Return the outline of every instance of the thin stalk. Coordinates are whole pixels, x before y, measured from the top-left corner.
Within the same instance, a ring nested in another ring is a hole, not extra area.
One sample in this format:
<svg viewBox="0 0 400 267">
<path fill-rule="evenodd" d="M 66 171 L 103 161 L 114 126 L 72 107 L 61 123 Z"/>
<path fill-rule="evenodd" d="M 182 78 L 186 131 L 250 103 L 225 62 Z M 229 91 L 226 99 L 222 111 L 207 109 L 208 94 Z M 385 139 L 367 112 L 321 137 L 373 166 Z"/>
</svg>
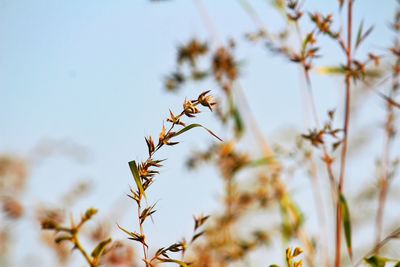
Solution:
<svg viewBox="0 0 400 267">
<path fill-rule="evenodd" d="M 141 209 L 141 203 L 139 200 L 138 204 L 137 213 L 139 224 L 139 228 L 140 234 L 141 236 L 145 236 L 144 229 L 143 230 L 143 225 L 140 221 Z M 145 243 L 142 243 L 143 253 L 144 259 L 144 263 L 145 261 L 146 267 L 148 267 L 149 266 L 148 257 L 147 247 L 146 247 Z"/>
<path fill-rule="evenodd" d="M 153 161 L 153 157 L 157 151 L 166 145 L 173 145 L 178 143 L 172 143 L 168 142 L 176 135 L 172 131 L 175 126 L 179 125 L 184 126 L 184 124 L 180 122 L 180 118 L 185 115 L 189 117 L 195 117 L 193 115 L 201 112 L 195 107 L 199 105 L 208 106 L 211 110 L 211 106 L 215 103 L 213 103 L 209 100 L 201 98 L 199 97 L 205 97 L 208 91 L 203 93 L 199 96 L 197 100 L 185 101 L 183 110 L 180 114 L 176 116 L 171 112 L 170 113 L 171 117 L 166 120 L 172 123 L 170 127 L 167 132 L 164 126 L 159 138 L 158 144 L 155 146 L 152 140 L 152 138 L 146 139 L 149 149 L 149 157 L 138 166 L 149 166 L 146 164 L 157 164 L 155 163 L 160 161 Z M 147 244 L 145 240 L 146 237 L 143 225 L 144 221 L 147 216 L 141 218 L 142 214 L 146 209 L 142 210 L 143 197 L 145 197 L 143 192 L 138 187 L 137 196 L 135 193 L 135 198 L 137 205 L 137 219 L 138 219 L 140 235 L 144 240 L 140 241 L 142 243 L 143 253 L 143 260 L 145 263 L 146 267 L 153 266 L 153 261 L 158 260 L 159 253 L 158 255 L 157 252 L 153 258 L 149 258 L 149 249 Z M 143 179 L 140 173 L 139 174 L 142 183 Z M 145 167 L 145 169 L 147 172 L 149 167 Z M 187 106 L 188 102 L 191 105 Z M 150 210 L 150 207 L 146 208 Z M 147 200 L 146 205 L 147 207 Z"/>
<path fill-rule="evenodd" d="M 307 86 L 306 95 L 310 104 L 312 117 L 314 121 L 316 128 L 320 128 L 320 121 L 317 110 L 315 99 L 313 92 L 312 84 L 310 74 L 308 68 L 307 70 L 306 62 L 303 60 L 301 63 L 305 80 Z M 328 175 L 332 188 L 335 188 L 336 186 L 335 178 L 332 167 L 332 163 L 330 161 L 324 160 Z M 303 37 L 301 31 L 298 21 L 296 21 L 295 24 L 297 33 L 299 37 L 300 45 L 302 44 Z M 323 158 L 326 159 L 330 158 L 327 147 L 325 143 L 323 143 L 322 146 Z M 334 203 L 336 203 L 336 194 L 333 194 Z"/>
<path fill-rule="evenodd" d="M 323 248 L 322 250 L 323 260 L 325 267 L 329 267 L 329 256 L 327 244 L 327 228 L 325 214 L 325 210 L 323 204 L 323 199 L 320 191 L 318 179 L 318 173 L 316 164 L 313 157 L 311 155 L 310 159 L 311 163 L 310 168 L 311 183 L 312 185 L 314 198 L 316 203 L 316 208 L 319 222 L 321 225 L 320 229 L 319 242 Z M 307 86 L 302 90 L 305 94 L 306 102 L 309 103 L 305 107 L 311 106 L 311 110 L 307 110 L 310 112 L 315 125 L 318 129 L 320 126 L 319 118 L 316 107 L 315 99 L 313 93 L 311 79 L 308 71 L 303 61 L 301 65 L 302 73 L 304 80 L 301 84 Z M 327 169 L 329 179 L 331 182 L 331 186 L 334 187 L 334 181 L 332 168 L 330 163 L 324 161 L 325 165 Z M 303 39 L 303 35 L 298 21 L 295 21 L 295 26 L 296 30 L 299 40 L 299 45 L 301 46 Z M 327 149 L 325 144 L 322 144 L 322 147 L 324 158 L 326 158 L 328 154 Z"/>
<path fill-rule="evenodd" d="M 310 157 L 310 174 L 312 182 L 312 188 L 317 211 L 318 219 L 319 223 L 321 224 L 320 229 L 320 244 L 323 248 L 322 253 L 323 260 L 325 267 L 329 267 L 329 256 L 327 243 L 328 239 L 327 235 L 328 231 L 327 222 L 326 222 L 324 205 L 323 202 L 323 198 L 320 186 L 317 168 L 317 165 L 312 155 Z"/>
<path fill-rule="evenodd" d="M 198 9 L 199 14 L 201 18 L 211 37 L 211 43 L 219 43 L 218 33 L 212 21 L 202 0 L 194 0 L 196 8 Z"/>
<path fill-rule="evenodd" d="M 381 238 L 383 223 L 384 212 L 385 204 L 387 196 L 388 188 L 388 177 L 389 151 L 389 147 L 391 142 L 390 140 L 390 136 L 386 136 L 386 137 L 383 154 L 382 167 L 382 172 L 383 172 L 380 178 L 380 186 L 378 203 L 378 207 L 375 225 L 375 231 L 376 229 L 375 238 L 375 244 L 378 244 Z"/>
<path fill-rule="evenodd" d="M 143 227 L 143 223 L 140 218 L 142 210 L 141 209 L 141 201 L 143 198 L 142 194 L 139 190 L 139 200 L 137 203 L 138 206 L 137 211 L 137 217 L 139 224 L 139 231 L 141 236 L 145 237 L 145 232 Z M 146 267 L 151 267 L 150 262 L 148 258 L 148 247 L 146 243 L 142 243 L 143 255 L 144 259 L 143 260 L 145 263 Z M 160 148 L 164 146 L 164 142 L 160 142 L 156 147 L 150 154 L 146 161 L 144 162 L 147 162 L 151 161 L 154 155 Z M 176 124 L 172 123 L 171 127 L 169 129 L 166 133 L 167 137 L 173 129 Z M 185 112 L 181 112 L 177 117 L 178 118 L 182 117 L 184 113 Z"/>
<path fill-rule="evenodd" d="M 282 168 L 281 164 L 277 159 L 274 152 L 271 148 L 267 139 L 262 133 L 256 119 L 255 118 L 247 99 L 239 82 L 236 82 L 236 91 L 240 93 L 240 98 L 242 106 L 243 105 L 248 117 L 248 122 L 254 133 L 260 148 L 265 158 L 270 158 L 271 162 L 269 165 L 271 172 L 275 174 L 277 191 L 281 192 L 281 198 L 289 193 L 287 193 L 286 185 L 283 183 L 281 175 Z M 311 238 L 308 235 L 304 230 L 305 229 L 300 228 L 296 233 L 297 237 L 304 246 L 306 252 L 306 261 L 309 266 L 314 266 L 311 254 L 315 253 Z"/>
<path fill-rule="evenodd" d="M 348 145 L 348 137 L 350 117 L 351 91 L 350 93 L 351 85 L 350 86 L 351 79 L 350 73 L 352 65 L 352 24 L 353 4 L 353 0 L 348 0 L 347 27 L 347 45 L 346 49 L 347 67 L 348 71 L 345 78 L 345 105 L 344 124 L 343 129 L 344 135 L 341 154 L 340 167 L 340 171 L 338 187 L 338 191 L 336 213 L 336 244 L 335 263 L 335 267 L 341 267 L 341 256 L 342 222 L 342 211 L 339 199 L 340 194 L 342 194 L 345 176 Z"/>
<path fill-rule="evenodd" d="M 251 4 L 246 0 L 238 0 L 240 5 L 258 27 L 268 36 L 269 36 L 269 33 L 267 28 L 258 14 Z"/>
<path fill-rule="evenodd" d="M 90 266 L 91 267 L 96 267 L 97 265 L 93 263 L 93 261 L 92 259 L 83 247 L 80 242 L 78 238 L 77 234 L 75 234 L 72 239 L 72 243 L 73 243 L 75 248 L 78 249 L 85 259 Z"/>
<path fill-rule="evenodd" d="M 379 194 L 378 207 L 376 219 L 376 223 L 375 244 L 377 245 L 381 239 L 382 231 L 383 227 L 383 223 L 385 204 L 387 197 L 388 190 L 389 186 L 389 175 L 390 153 L 390 148 L 395 136 L 394 113 L 394 108 L 393 103 L 387 102 L 387 113 L 385 127 L 385 140 L 383 152 L 382 167 L 382 174 L 380 178 L 380 189 Z M 400 74 L 394 72 L 392 76 L 392 89 L 389 96 L 389 99 L 392 99 L 397 88 L 397 80 Z M 400 65 L 400 59 L 394 64 L 398 66 Z M 379 249 L 376 251 L 379 252 Z"/>
<path fill-rule="evenodd" d="M 138 206 L 137 211 L 137 217 L 139 224 L 139 231 L 141 236 L 145 237 L 145 232 L 143 227 L 143 223 L 140 218 L 142 210 L 141 207 L 141 201 L 143 198 L 142 194 L 139 190 L 139 200 L 137 203 Z M 145 262 L 146 266 L 147 267 L 151 266 L 148 257 L 148 247 L 145 242 L 143 244 L 142 242 L 143 255 L 144 259 L 142 260 Z M 151 161 L 154 155 L 160 148 L 164 146 L 164 142 L 160 142 L 156 147 L 150 154 L 146 161 L 144 162 L 147 162 Z M 176 124 L 172 123 L 171 127 L 169 129 L 166 133 L 167 137 L 169 135 Z M 179 118 L 182 117 L 184 113 L 185 112 L 181 112 L 178 116 L 175 117 Z"/>
<path fill-rule="evenodd" d="M 372 249 L 359 260 L 354 266 L 355 267 L 359 266 L 364 260 L 366 258 L 377 253 L 377 251 L 381 249 L 384 246 L 391 240 L 394 239 L 399 238 L 400 232 L 400 228 L 396 228 L 396 229 L 383 239 L 377 244 L 375 245 L 373 249 Z"/>
</svg>

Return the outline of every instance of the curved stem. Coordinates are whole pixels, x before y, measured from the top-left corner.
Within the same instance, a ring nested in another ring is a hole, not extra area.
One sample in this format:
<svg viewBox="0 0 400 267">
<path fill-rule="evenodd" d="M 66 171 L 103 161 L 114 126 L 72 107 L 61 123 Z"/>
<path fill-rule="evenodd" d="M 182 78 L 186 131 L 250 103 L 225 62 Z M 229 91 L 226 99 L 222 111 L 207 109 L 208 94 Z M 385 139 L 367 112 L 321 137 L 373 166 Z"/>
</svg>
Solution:
<svg viewBox="0 0 400 267">
<path fill-rule="evenodd" d="M 366 258 L 374 254 L 381 248 L 387 244 L 391 239 L 398 238 L 400 234 L 400 227 L 398 228 L 397 228 L 393 231 L 387 236 L 383 239 L 377 244 L 376 244 L 372 250 L 371 250 L 360 259 L 354 266 L 355 267 L 359 266 L 363 261 Z"/>
</svg>

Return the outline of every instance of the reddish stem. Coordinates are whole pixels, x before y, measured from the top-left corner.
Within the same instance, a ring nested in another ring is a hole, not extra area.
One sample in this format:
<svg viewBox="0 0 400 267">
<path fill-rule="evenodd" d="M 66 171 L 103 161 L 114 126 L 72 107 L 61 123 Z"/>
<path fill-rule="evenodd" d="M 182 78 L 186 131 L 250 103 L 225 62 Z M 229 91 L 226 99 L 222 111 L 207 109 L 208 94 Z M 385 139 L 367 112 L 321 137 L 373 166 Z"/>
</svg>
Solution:
<svg viewBox="0 0 400 267">
<path fill-rule="evenodd" d="M 349 72 L 346 74 L 345 81 L 345 109 L 344 124 L 343 128 L 344 134 L 343 144 L 341 153 L 340 170 L 339 180 L 338 187 L 338 194 L 336 206 L 336 244 L 335 263 L 334 267 L 341 267 L 341 249 L 342 227 L 342 213 L 340 201 L 340 195 L 342 195 L 345 176 L 346 167 L 346 163 L 348 144 L 348 136 L 350 116 L 351 92 L 350 93 L 351 85 L 350 86 L 351 78 L 350 73 L 352 62 L 352 22 L 353 4 L 353 0 L 348 0 L 347 31 L 347 45 L 346 49 L 347 67 Z"/>
</svg>

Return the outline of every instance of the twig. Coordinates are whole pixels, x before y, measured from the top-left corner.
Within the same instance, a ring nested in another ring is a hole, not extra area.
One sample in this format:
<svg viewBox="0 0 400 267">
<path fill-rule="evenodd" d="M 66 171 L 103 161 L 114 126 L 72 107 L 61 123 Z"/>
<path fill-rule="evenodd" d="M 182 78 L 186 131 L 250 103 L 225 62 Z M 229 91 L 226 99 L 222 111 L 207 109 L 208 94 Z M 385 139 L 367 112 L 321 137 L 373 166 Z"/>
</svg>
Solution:
<svg viewBox="0 0 400 267">
<path fill-rule="evenodd" d="M 400 234 L 400 227 L 398 228 L 397 228 L 393 231 L 376 245 L 375 245 L 373 249 L 372 249 L 359 260 L 354 266 L 355 267 L 359 266 L 363 261 L 366 258 L 374 254 L 380 249 L 388 243 L 391 239 L 398 238 Z"/>
</svg>

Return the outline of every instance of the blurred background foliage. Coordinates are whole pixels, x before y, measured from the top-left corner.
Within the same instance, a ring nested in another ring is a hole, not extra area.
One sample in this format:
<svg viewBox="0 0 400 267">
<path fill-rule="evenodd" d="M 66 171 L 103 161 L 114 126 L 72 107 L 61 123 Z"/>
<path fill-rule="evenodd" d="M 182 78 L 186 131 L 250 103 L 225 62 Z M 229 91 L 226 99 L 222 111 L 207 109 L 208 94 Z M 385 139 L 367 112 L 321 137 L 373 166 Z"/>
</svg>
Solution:
<svg viewBox="0 0 400 267">
<path fill-rule="evenodd" d="M 354 1 L 353 43 L 356 59 L 348 67 L 340 38 L 345 33 L 346 17 L 341 1 L 201 1 L 66 1 L 58 3 L 43 0 L 31 1 L 0 0 L 0 7 L 0 117 L 1 125 L 0 138 L 0 266 L 72 266 L 85 264 L 83 254 L 90 266 L 143 266 L 141 246 L 134 243 L 116 225 L 123 225 L 128 233 L 137 229 L 136 204 L 125 195 L 135 192 L 135 183 L 127 163 L 133 160 L 140 162 L 147 157 L 145 135 L 159 142 L 159 128 L 181 110 L 183 100 L 196 99 L 200 93 L 210 89 L 216 103 L 211 114 L 183 113 L 196 115 L 196 120 L 225 141 L 221 142 L 194 128 L 178 138 L 181 144 L 161 151 L 159 157 L 166 160 L 149 193 L 149 206 L 156 202 L 156 214 L 144 225 L 150 254 L 183 252 L 174 263 L 193 262 L 192 266 L 258 266 L 276 263 L 298 266 L 301 257 L 305 266 L 331 266 L 334 260 L 335 210 L 331 176 L 338 179 L 340 152 L 343 146 L 344 76 L 352 80 L 351 125 L 344 202 L 352 221 L 344 219 L 345 231 L 351 230 L 353 259 L 349 258 L 347 232 L 342 251 L 343 266 L 348 266 L 365 257 L 364 265 L 379 266 L 400 258 L 397 237 L 400 224 L 398 203 L 400 190 L 397 174 L 399 143 L 396 137 L 398 105 L 399 47 L 399 4 L 395 1 Z M 380 198 L 386 207 L 379 216 Z"/>
</svg>

